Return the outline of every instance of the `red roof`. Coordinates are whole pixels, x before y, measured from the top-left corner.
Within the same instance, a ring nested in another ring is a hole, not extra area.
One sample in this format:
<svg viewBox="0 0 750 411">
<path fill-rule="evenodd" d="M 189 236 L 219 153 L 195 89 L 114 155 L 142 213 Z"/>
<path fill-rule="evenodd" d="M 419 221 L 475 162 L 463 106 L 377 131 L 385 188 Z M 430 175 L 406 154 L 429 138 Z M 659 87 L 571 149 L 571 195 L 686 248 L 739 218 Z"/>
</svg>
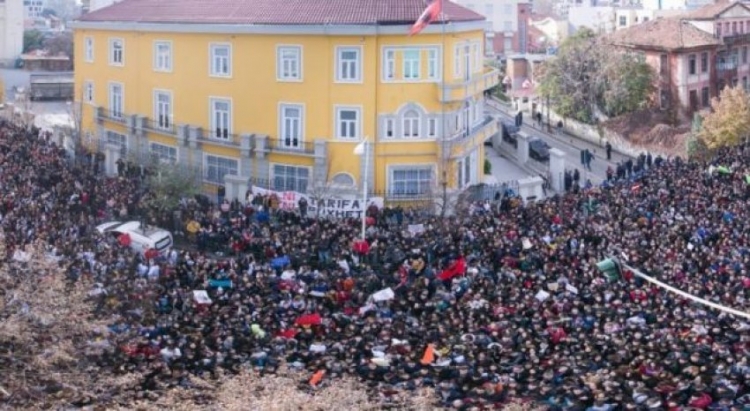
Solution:
<svg viewBox="0 0 750 411">
<path fill-rule="evenodd" d="M 81 16 L 80 22 L 132 22 L 155 23 L 240 24 L 275 25 L 307 25 L 330 24 L 366 25 L 379 24 L 410 24 L 417 20 L 428 4 L 426 0 L 220 0 L 125 0 Z M 466 21 L 483 21 L 485 17 L 450 1 L 444 0 L 443 10 L 444 20 L 457 22 Z"/>
</svg>

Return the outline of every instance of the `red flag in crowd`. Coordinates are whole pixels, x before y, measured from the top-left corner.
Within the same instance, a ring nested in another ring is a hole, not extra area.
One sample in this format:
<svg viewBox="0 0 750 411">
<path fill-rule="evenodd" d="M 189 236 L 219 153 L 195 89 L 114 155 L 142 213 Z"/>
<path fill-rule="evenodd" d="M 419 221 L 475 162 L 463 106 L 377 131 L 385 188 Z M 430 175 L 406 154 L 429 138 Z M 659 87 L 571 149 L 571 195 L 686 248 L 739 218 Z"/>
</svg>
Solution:
<svg viewBox="0 0 750 411">
<path fill-rule="evenodd" d="M 419 33 L 427 26 L 438 18 L 442 11 L 442 4 L 443 0 L 433 0 L 423 12 L 414 24 L 410 30 L 409 35 L 415 35 Z"/>
<path fill-rule="evenodd" d="M 320 325 L 322 322 L 321 314 L 315 313 L 311 314 L 306 314 L 299 317 L 296 321 L 296 325 L 303 326 Z"/>
<path fill-rule="evenodd" d="M 439 279 L 445 281 L 451 280 L 455 277 L 464 275 L 466 268 L 466 262 L 463 256 L 461 256 L 449 267 L 441 272 L 438 276 Z"/>
</svg>

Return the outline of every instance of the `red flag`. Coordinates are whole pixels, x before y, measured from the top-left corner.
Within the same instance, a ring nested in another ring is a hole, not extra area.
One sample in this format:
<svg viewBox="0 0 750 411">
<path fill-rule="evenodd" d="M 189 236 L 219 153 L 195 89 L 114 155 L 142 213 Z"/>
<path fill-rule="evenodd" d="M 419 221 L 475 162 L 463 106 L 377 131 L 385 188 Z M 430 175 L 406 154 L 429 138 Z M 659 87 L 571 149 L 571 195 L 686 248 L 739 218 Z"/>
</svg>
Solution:
<svg viewBox="0 0 750 411">
<path fill-rule="evenodd" d="M 443 281 L 449 281 L 455 277 L 464 275 L 466 270 L 466 262 L 463 256 L 461 256 L 450 266 L 439 274 L 438 278 Z"/>
<path fill-rule="evenodd" d="M 431 23 L 438 19 L 442 11 L 442 4 L 443 0 L 433 0 L 427 7 L 420 16 L 414 24 L 411 29 L 409 33 L 410 36 L 420 33 L 423 29 Z"/>
</svg>

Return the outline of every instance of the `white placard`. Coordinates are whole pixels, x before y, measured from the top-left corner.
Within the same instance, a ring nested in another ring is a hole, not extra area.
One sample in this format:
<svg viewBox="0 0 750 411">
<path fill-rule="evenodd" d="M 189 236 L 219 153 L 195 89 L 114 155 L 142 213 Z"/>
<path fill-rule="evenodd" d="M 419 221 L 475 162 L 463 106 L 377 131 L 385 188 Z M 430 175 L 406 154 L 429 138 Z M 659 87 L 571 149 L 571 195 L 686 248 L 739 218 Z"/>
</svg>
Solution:
<svg viewBox="0 0 750 411">
<path fill-rule="evenodd" d="M 212 301 L 208 295 L 207 291 L 203 290 L 194 290 L 193 293 L 193 297 L 194 301 L 198 304 L 205 305 L 211 304 L 213 302 Z"/>
<path fill-rule="evenodd" d="M 543 290 L 540 290 L 535 296 L 535 297 L 538 301 L 543 302 L 550 297 L 550 293 L 547 292 Z"/>
</svg>

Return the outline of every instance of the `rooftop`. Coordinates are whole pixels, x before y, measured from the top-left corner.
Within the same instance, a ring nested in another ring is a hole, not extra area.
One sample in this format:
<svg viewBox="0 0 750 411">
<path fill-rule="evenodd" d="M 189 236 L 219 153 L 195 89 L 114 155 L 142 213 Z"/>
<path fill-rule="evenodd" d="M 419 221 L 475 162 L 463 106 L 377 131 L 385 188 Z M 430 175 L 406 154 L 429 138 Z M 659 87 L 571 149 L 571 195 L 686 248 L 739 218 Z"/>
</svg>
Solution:
<svg viewBox="0 0 750 411">
<path fill-rule="evenodd" d="M 678 18 L 660 18 L 629 27 L 625 29 L 616 31 L 607 37 L 612 44 L 624 46 L 648 48 L 666 50 L 675 50 L 696 48 L 723 44 L 710 34 L 699 29 L 686 20 Z"/>
<path fill-rule="evenodd" d="M 223 0 L 124 0 L 109 6 L 81 16 L 79 21 L 88 22 L 174 23 L 203 24 L 286 25 L 344 25 L 411 24 L 416 21 L 428 4 L 425 0 Z M 482 21 L 485 17 L 448 0 L 444 0 L 442 21 L 455 22 Z"/>
<path fill-rule="evenodd" d="M 750 12 L 750 9 L 746 5 L 737 1 L 721 0 L 717 0 L 717 2 L 713 4 L 707 5 L 691 11 L 686 14 L 684 18 L 696 20 L 711 20 L 716 18 L 731 8 L 736 7 L 740 7 Z"/>
</svg>

